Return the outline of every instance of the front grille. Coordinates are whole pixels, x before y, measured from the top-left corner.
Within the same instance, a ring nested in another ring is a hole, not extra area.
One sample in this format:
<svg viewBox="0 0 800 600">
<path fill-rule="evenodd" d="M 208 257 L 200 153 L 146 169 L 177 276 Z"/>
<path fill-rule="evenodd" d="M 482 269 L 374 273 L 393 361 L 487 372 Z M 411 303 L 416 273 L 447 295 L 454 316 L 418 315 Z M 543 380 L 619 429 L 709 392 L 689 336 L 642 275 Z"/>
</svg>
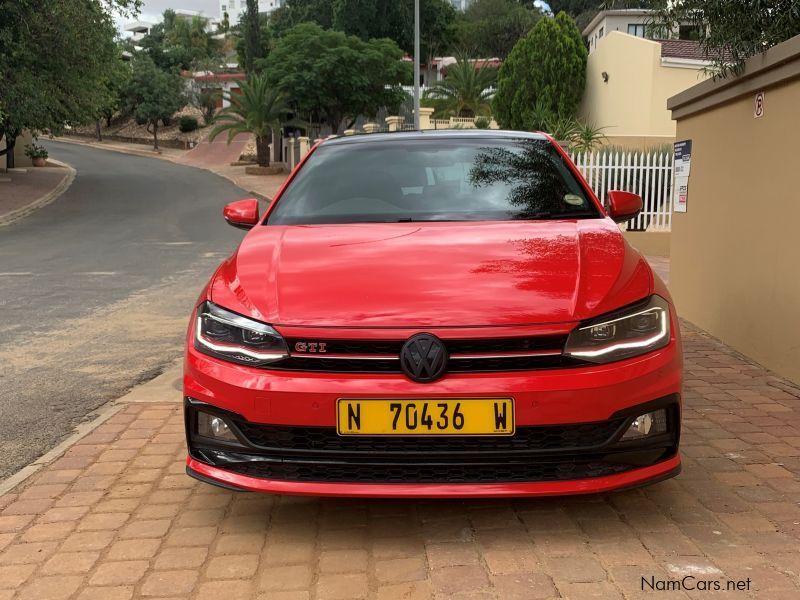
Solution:
<svg viewBox="0 0 800 600">
<path fill-rule="evenodd" d="M 631 465 L 608 463 L 598 460 L 543 463 L 457 464 L 303 464 L 280 462 L 244 462 L 225 465 L 227 470 L 249 476 L 270 479 L 292 481 L 382 483 L 469 483 L 561 481 L 606 476 L 632 469 Z"/>
<path fill-rule="evenodd" d="M 567 335 L 548 335 L 520 337 L 476 339 L 459 339 L 443 340 L 450 358 L 447 371 L 461 373 L 549 369 L 575 365 L 574 361 L 565 358 L 562 354 Z M 329 340 L 313 340 L 319 346 L 324 344 L 325 353 L 298 352 L 293 350 L 289 358 L 270 364 L 268 368 L 277 370 L 366 373 L 401 373 L 399 355 L 405 340 Z M 294 349 L 296 343 L 306 341 L 288 338 L 289 349 Z"/>
<path fill-rule="evenodd" d="M 495 437 L 461 437 L 439 436 L 434 437 L 404 436 L 379 437 L 339 436 L 333 427 L 300 427 L 260 424 L 237 420 L 232 422 L 251 445 L 267 450 L 379 453 L 406 455 L 417 453 L 455 454 L 472 453 L 484 454 L 500 452 L 529 452 L 553 450 L 575 450 L 595 447 L 609 442 L 625 421 L 624 417 L 601 422 L 561 425 L 519 427 L 513 436 Z"/>
</svg>

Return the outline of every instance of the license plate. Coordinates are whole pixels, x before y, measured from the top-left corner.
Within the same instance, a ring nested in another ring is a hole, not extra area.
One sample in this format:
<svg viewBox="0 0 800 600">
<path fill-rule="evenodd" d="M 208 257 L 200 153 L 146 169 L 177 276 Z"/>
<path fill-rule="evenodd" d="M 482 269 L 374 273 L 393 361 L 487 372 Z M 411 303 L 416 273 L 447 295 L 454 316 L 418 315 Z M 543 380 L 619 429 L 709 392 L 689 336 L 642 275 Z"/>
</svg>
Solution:
<svg viewBox="0 0 800 600">
<path fill-rule="evenodd" d="M 337 431 L 339 435 L 366 435 L 377 436 L 394 435 L 507 436 L 514 434 L 515 429 L 513 399 L 509 398 L 483 399 L 453 399 L 339 399 L 337 403 Z"/>
</svg>

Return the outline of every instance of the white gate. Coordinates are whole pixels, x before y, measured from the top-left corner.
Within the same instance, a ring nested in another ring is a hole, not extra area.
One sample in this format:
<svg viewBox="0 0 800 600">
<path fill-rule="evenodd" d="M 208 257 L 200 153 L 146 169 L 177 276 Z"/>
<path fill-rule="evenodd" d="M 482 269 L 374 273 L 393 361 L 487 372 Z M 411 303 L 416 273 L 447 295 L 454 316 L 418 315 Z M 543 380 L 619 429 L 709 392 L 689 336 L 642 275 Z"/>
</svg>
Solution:
<svg viewBox="0 0 800 600">
<path fill-rule="evenodd" d="M 643 200 L 643 209 L 639 216 L 627 224 L 627 229 L 641 231 L 648 230 L 669 231 L 671 227 L 672 201 L 671 193 L 672 183 L 673 153 L 664 151 L 644 152 L 626 152 L 603 150 L 602 148 L 591 152 L 574 153 L 571 158 L 602 203 L 607 205 L 607 190 L 621 190 L 639 194 Z"/>
</svg>

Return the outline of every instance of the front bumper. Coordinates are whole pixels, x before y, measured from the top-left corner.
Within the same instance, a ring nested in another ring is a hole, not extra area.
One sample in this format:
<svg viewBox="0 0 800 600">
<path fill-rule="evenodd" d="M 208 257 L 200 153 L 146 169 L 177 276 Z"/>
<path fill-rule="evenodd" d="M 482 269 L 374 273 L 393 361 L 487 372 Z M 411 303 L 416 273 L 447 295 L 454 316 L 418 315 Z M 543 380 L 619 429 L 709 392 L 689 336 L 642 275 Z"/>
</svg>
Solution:
<svg viewBox="0 0 800 600">
<path fill-rule="evenodd" d="M 681 353 L 676 339 L 666 349 L 612 364 L 565 369 L 510 373 L 452 374 L 431 384 L 416 384 L 402 376 L 334 373 L 291 373 L 247 368 L 200 354 L 189 344 L 185 362 L 184 393 L 187 400 L 188 474 L 207 482 L 235 489 L 287 494 L 386 497 L 476 497 L 552 495 L 595 493 L 644 485 L 676 475 L 680 469 L 678 445 L 680 431 Z M 335 436 L 336 400 L 341 397 L 404 398 L 503 397 L 514 397 L 516 429 L 579 426 L 610 426 L 607 437 L 588 444 L 569 444 L 553 447 L 482 450 L 466 454 L 422 448 L 417 455 L 391 452 L 391 448 L 371 447 L 336 455 L 318 444 L 307 448 L 269 443 L 263 435 L 252 444 L 246 436 L 231 447 L 192 436 L 191 413 L 197 406 L 255 427 L 273 428 L 280 437 L 288 430 L 307 430 Z M 671 426 L 666 437 L 619 446 L 623 423 L 658 406 L 671 406 Z"/>
<path fill-rule="evenodd" d="M 677 452 L 680 424 L 679 398 L 675 394 L 622 411 L 604 422 L 549 426 L 520 427 L 514 436 L 505 438 L 338 437 L 333 427 L 285 427 L 248 422 L 239 415 L 191 399 L 185 398 L 186 431 L 189 448 L 187 472 L 198 479 L 233 489 L 316 495 L 435 496 L 549 495 L 597 492 L 649 483 L 677 474 L 681 462 Z M 635 417 L 658 408 L 667 411 L 667 432 L 634 441 L 619 440 Z M 201 436 L 196 425 L 198 411 L 224 418 L 237 441 L 223 441 Z"/>
</svg>

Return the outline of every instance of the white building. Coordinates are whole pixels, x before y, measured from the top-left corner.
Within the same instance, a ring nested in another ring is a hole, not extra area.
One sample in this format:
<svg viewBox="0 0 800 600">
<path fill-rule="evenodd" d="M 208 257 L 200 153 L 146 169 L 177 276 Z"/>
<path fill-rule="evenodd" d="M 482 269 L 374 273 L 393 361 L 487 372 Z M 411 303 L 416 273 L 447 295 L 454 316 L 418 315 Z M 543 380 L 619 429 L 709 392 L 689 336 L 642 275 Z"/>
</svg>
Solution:
<svg viewBox="0 0 800 600">
<path fill-rule="evenodd" d="M 205 21 L 205 29 L 208 31 L 214 31 L 219 25 L 219 20 L 208 16 L 204 12 L 184 9 L 173 9 L 175 14 L 175 18 L 181 20 L 186 20 L 190 21 L 197 17 Z"/>
<path fill-rule="evenodd" d="M 246 0 L 220 0 L 220 20 L 224 19 L 225 14 L 227 13 L 229 22 L 232 26 L 239 22 L 240 18 L 246 7 Z M 264 14 L 268 14 L 281 7 L 285 4 L 285 0 L 258 0 L 259 12 Z"/>
<path fill-rule="evenodd" d="M 134 21 L 127 23 L 123 30 L 131 33 L 131 40 L 138 41 L 148 34 L 154 23 L 143 21 Z"/>
<path fill-rule="evenodd" d="M 615 9 L 600 11 L 585 28 L 582 33 L 584 38 L 588 41 L 589 53 L 594 51 L 600 41 L 611 32 L 617 31 L 638 37 L 650 39 L 663 39 L 674 38 L 686 40 L 697 39 L 693 34 L 697 28 L 690 23 L 681 24 L 672 31 L 668 31 L 654 24 L 655 11 L 646 9 Z"/>
<path fill-rule="evenodd" d="M 472 1 L 473 0 L 450 0 L 451 5 L 457 10 L 464 11 L 468 8 Z"/>
</svg>

